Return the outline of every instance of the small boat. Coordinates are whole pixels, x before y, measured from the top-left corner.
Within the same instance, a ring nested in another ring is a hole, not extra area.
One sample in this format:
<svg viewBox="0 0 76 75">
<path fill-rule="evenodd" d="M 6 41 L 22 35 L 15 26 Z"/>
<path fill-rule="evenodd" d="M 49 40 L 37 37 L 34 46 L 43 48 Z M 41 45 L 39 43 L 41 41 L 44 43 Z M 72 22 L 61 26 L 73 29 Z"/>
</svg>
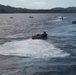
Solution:
<svg viewBox="0 0 76 75">
<path fill-rule="evenodd" d="M 47 39 L 47 35 L 45 31 L 43 34 L 39 34 L 32 36 L 32 39 L 45 39 L 43 40 Z"/>
<path fill-rule="evenodd" d="M 72 21 L 72 24 L 76 24 L 76 21 Z"/>
<path fill-rule="evenodd" d="M 10 17 L 10 19 L 13 19 L 13 17 Z"/>
<path fill-rule="evenodd" d="M 29 16 L 29 18 L 33 18 L 33 16 Z"/>
</svg>

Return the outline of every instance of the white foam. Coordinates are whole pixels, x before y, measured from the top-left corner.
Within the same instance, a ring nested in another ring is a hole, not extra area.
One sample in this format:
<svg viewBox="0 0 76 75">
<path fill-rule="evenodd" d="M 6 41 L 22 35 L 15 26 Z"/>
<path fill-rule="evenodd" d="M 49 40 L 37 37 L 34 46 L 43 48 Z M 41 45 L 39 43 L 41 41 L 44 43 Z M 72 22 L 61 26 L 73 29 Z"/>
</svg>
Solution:
<svg viewBox="0 0 76 75">
<path fill-rule="evenodd" d="M 59 19 L 63 19 L 61 18 L 65 19 L 67 17 L 59 16 L 58 17 Z"/>
<path fill-rule="evenodd" d="M 62 19 L 58 19 L 60 18 L 57 19 L 52 21 L 58 21 L 56 22 L 61 21 L 62 21 Z"/>
<path fill-rule="evenodd" d="M 29 40 L 16 41 L 8 42 L 2 45 L 0 45 L 0 54 L 5 55 L 9 55 L 22 56 L 28 57 L 39 58 L 55 57 L 64 57 L 69 55 L 69 53 L 65 52 L 64 51 L 59 49 L 60 48 L 57 48 L 53 45 L 44 40 L 37 40 L 27 39 Z"/>
</svg>

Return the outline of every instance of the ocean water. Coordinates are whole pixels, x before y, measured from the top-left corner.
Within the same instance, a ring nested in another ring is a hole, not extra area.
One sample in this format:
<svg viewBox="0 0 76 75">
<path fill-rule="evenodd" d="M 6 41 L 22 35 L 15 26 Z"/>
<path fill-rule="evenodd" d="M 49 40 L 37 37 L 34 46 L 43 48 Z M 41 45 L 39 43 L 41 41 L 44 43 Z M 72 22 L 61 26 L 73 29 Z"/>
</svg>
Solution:
<svg viewBox="0 0 76 75">
<path fill-rule="evenodd" d="M 0 75 L 76 75 L 76 24 L 72 24 L 72 21 L 76 20 L 76 14 L 0 14 Z M 44 32 L 45 31 L 46 31 L 48 35 L 48 38 L 45 40 L 37 39 L 33 40 L 32 38 L 32 35 L 41 34 Z M 63 17 L 63 21 L 61 18 L 59 17 Z M 32 18 L 29 17 L 32 16 Z"/>
</svg>

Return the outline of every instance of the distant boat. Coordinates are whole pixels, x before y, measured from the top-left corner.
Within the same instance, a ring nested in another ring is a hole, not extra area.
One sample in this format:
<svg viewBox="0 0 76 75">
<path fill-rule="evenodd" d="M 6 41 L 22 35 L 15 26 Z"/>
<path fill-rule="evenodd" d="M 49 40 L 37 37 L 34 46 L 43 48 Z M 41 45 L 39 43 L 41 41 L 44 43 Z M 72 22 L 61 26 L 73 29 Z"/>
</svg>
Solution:
<svg viewBox="0 0 76 75">
<path fill-rule="evenodd" d="M 63 20 L 63 16 L 59 16 L 58 18 L 62 20 Z"/>
<path fill-rule="evenodd" d="M 76 24 L 76 21 L 72 21 L 72 24 Z"/>
<path fill-rule="evenodd" d="M 29 16 L 29 18 L 33 18 L 33 16 Z"/>
<path fill-rule="evenodd" d="M 9 18 L 13 19 L 13 17 L 11 17 Z"/>
</svg>

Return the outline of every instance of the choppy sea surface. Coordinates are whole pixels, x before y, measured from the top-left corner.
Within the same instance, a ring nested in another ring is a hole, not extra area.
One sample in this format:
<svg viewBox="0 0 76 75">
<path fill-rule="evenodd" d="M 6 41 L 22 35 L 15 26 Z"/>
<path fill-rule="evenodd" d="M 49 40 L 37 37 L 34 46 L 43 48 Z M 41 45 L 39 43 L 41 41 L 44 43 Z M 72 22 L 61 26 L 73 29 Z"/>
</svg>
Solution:
<svg viewBox="0 0 76 75">
<path fill-rule="evenodd" d="M 71 24 L 73 23 L 71 22 L 76 20 L 76 14 L 0 14 L 0 75 L 76 75 L 76 24 Z M 46 40 L 38 39 L 33 40 L 31 35 L 42 34 L 44 31 L 46 31 L 48 35 L 48 37 Z M 60 18 L 63 17 L 63 19 Z"/>
</svg>

